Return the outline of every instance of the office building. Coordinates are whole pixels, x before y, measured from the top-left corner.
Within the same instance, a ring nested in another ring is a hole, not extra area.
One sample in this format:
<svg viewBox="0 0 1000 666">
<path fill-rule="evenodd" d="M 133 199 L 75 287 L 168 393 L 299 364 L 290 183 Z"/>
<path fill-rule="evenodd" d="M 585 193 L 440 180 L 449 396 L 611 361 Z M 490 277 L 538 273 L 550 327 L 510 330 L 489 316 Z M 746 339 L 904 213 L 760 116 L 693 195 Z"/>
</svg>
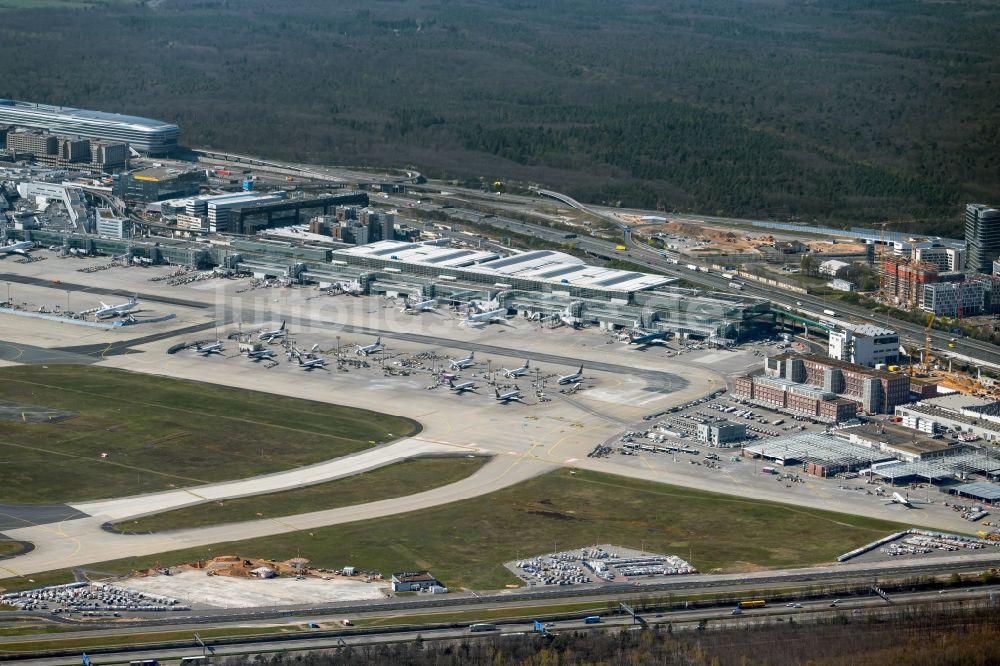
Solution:
<svg viewBox="0 0 1000 666">
<path fill-rule="evenodd" d="M 19 127 L 49 131 L 54 134 L 93 139 L 111 140 L 125 142 L 138 152 L 153 154 L 166 154 L 176 149 L 179 130 L 177 125 L 147 118 L 4 99 L 0 99 L 0 124 L 7 124 Z"/>
<path fill-rule="evenodd" d="M 852 417 L 860 410 L 869 413 L 890 413 L 898 405 L 907 403 L 910 399 L 910 380 L 906 375 L 881 371 L 839 360 L 813 355 L 784 354 L 764 360 L 764 376 L 747 376 L 736 379 L 734 393 L 737 397 L 794 413 L 809 415 L 823 421 L 838 422 Z M 852 402 L 852 407 L 845 406 L 843 401 Z"/>
<path fill-rule="evenodd" d="M 829 333 L 829 357 L 841 361 L 871 367 L 882 364 L 892 364 L 898 360 L 900 344 L 899 335 L 894 331 L 866 323 L 863 325 L 845 325 Z"/>
<path fill-rule="evenodd" d="M 97 235 L 107 237 L 121 239 L 130 238 L 131 224 L 127 219 L 116 216 L 112 210 L 108 208 L 98 208 L 96 212 L 96 231 Z"/>
<path fill-rule="evenodd" d="M 698 424 L 698 441 L 717 447 L 744 440 L 747 438 L 747 430 L 745 424 L 737 423 L 723 419 L 706 423 Z"/>
<path fill-rule="evenodd" d="M 965 266 L 965 249 L 945 247 L 938 238 L 931 244 L 923 244 L 915 246 L 913 256 L 916 261 L 937 266 L 939 271 L 946 272 L 962 271 Z"/>
<path fill-rule="evenodd" d="M 205 171 L 201 169 L 184 170 L 166 167 L 153 167 L 115 176 L 112 188 L 114 194 L 128 202 L 140 202 L 147 203 L 197 195 L 202 185 L 206 183 Z"/>
<path fill-rule="evenodd" d="M 992 262 L 1000 256 L 1000 209 L 982 204 L 968 204 L 966 208 L 965 225 L 965 237 L 967 250 L 966 261 L 966 270 L 988 274 L 992 272 Z"/>
</svg>

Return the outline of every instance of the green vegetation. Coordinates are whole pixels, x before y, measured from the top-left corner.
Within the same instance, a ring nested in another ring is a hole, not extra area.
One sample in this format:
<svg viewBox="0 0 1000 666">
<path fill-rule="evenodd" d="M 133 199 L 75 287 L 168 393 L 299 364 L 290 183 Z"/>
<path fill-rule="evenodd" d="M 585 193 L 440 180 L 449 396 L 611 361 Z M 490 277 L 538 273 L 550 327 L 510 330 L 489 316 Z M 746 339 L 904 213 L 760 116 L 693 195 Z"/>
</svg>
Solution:
<svg viewBox="0 0 1000 666">
<path fill-rule="evenodd" d="M 19 542 L 0 539 L 0 557 L 8 556 L 19 552 L 22 550 L 22 546 Z"/>
<path fill-rule="evenodd" d="M 122 496 L 267 473 L 336 458 L 416 431 L 419 426 L 410 420 L 367 411 L 225 387 L 95 367 L 50 365 L 0 368 L 0 399 L 74 412 L 77 416 L 60 422 L 35 424 L 0 420 L 0 454 L 5 458 L 0 496 L 1 502 L 26 503 L 59 502 Z"/>
<path fill-rule="evenodd" d="M 5 65 L 4 96 L 149 115 L 180 123 L 184 143 L 319 163 L 414 166 L 425 174 L 475 185 L 481 182 L 541 183 L 587 201 L 744 216 L 851 222 L 893 220 L 897 230 L 955 234 L 961 224 L 960 202 L 992 197 L 1000 158 L 999 57 L 1000 11 L 992 0 L 949 2 L 786 2 L 782 0 L 622 0 L 462 0 L 347 0 L 330 4 L 311 0 L 179 0 L 137 4 L 81 0 L 87 11 L 60 10 L 71 0 L 0 0 L 0 6 L 57 8 L 6 12 L 0 26 L 0 59 Z M 100 63 L 121 62 L 126 53 L 128 67 L 103 67 Z"/>
<path fill-rule="evenodd" d="M 279 517 L 410 495 L 453 483 L 471 475 L 480 469 L 489 459 L 485 457 L 467 457 L 463 458 L 436 458 L 408 460 L 368 472 L 330 482 L 284 492 L 203 504 L 116 524 L 115 528 L 121 531 L 134 533 L 203 526 L 257 519 L 263 517 Z"/>
<path fill-rule="evenodd" d="M 138 633 L 131 634 L 44 639 L 37 639 L 20 642 L 10 642 L 0 645 L 0 657 L 56 650 L 87 650 L 99 647 L 136 646 L 153 643 L 171 642 L 175 641 L 186 647 L 191 643 L 192 632 L 188 630 Z M 226 637 L 246 637 L 305 630 L 302 625 L 285 625 L 278 627 L 264 627 L 207 628 L 197 631 L 203 639 Z"/>
<path fill-rule="evenodd" d="M 901 528 L 897 523 L 723 495 L 597 473 L 561 470 L 489 495 L 398 516 L 351 524 L 90 565 L 93 571 L 123 572 L 150 567 L 157 561 L 169 565 L 227 554 L 284 559 L 302 555 L 318 566 L 339 567 L 347 563 L 384 572 L 428 568 L 449 586 L 491 589 L 518 582 L 502 564 L 520 557 L 603 542 L 689 557 L 701 571 L 736 571 L 765 567 L 785 567 L 829 562 L 837 555 Z"/>
</svg>

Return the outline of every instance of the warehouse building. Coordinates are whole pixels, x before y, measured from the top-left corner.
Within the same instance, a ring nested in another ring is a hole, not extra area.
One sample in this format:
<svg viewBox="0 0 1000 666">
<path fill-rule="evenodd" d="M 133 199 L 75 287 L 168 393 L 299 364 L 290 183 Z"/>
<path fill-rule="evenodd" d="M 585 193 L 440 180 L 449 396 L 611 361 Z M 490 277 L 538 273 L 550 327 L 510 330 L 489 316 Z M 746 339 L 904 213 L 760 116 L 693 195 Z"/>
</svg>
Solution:
<svg viewBox="0 0 1000 666">
<path fill-rule="evenodd" d="M 763 442 L 744 445 L 743 450 L 744 457 L 757 458 L 782 467 L 798 467 L 808 474 L 825 477 L 862 470 L 880 461 L 894 460 L 891 455 L 861 446 L 827 434 L 804 432 Z"/>
<path fill-rule="evenodd" d="M 928 433 L 943 433 L 950 432 L 960 439 L 971 441 L 981 438 L 989 442 L 1000 441 L 1000 423 L 994 415 L 999 403 L 995 401 L 959 394 L 922 400 L 918 403 L 896 406 L 895 415 L 901 419 L 902 425 Z"/>
</svg>

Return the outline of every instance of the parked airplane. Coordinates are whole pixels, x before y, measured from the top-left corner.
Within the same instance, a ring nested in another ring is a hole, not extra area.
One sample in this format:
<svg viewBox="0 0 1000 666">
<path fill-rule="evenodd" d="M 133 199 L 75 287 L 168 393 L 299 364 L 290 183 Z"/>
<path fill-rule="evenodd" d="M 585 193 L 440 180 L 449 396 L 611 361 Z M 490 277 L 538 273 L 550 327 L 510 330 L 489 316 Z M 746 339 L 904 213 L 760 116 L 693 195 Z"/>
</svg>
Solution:
<svg viewBox="0 0 1000 666">
<path fill-rule="evenodd" d="M 914 508 L 912 502 L 906 497 L 905 497 L 898 492 L 893 492 L 892 499 L 888 504 L 899 504 L 906 508 L 910 509 Z"/>
<path fill-rule="evenodd" d="M 489 310 L 485 312 L 470 312 L 462 321 L 463 324 L 490 324 L 496 321 L 507 321 L 507 311 L 503 309 L 498 310 Z"/>
<path fill-rule="evenodd" d="M 119 316 L 137 307 L 139 300 L 134 296 L 127 301 L 127 302 L 115 305 L 111 305 L 101 302 L 101 307 L 91 310 L 95 315 L 97 319 L 104 319 Z"/>
<path fill-rule="evenodd" d="M 471 352 L 469 356 L 465 358 L 456 360 L 451 360 L 450 367 L 453 370 L 462 370 L 475 365 L 475 360 L 474 358 L 475 352 Z"/>
<path fill-rule="evenodd" d="M 636 336 L 630 332 L 629 334 L 629 345 L 639 345 L 644 346 L 667 340 L 668 334 L 663 331 L 656 331 Z"/>
<path fill-rule="evenodd" d="M 271 359 L 277 356 L 273 350 L 267 349 L 261 349 L 247 352 L 247 358 L 250 360 L 255 362 L 266 359 Z"/>
<path fill-rule="evenodd" d="M 438 304 L 437 299 L 432 299 L 420 301 L 416 301 L 408 298 L 404 303 L 403 312 L 408 313 L 419 313 L 431 310 Z"/>
<path fill-rule="evenodd" d="M 15 243 L 4 246 L 0 246 L 0 254 L 8 255 L 11 254 L 27 255 L 29 250 L 35 247 L 35 243 L 32 241 L 24 241 Z"/>
<path fill-rule="evenodd" d="M 503 368 L 504 377 L 508 379 L 514 379 L 529 374 L 529 361 L 527 358 L 521 367 L 510 369 Z"/>
<path fill-rule="evenodd" d="M 575 383 L 582 379 L 583 379 L 583 365 L 581 365 L 578 371 L 572 374 L 561 376 L 558 379 L 558 384 L 561 385 L 566 384 Z"/>
<path fill-rule="evenodd" d="M 277 329 L 266 331 L 260 331 L 257 336 L 259 340 L 269 342 L 275 339 L 285 337 L 286 333 L 286 322 L 282 321 L 281 325 Z"/>
<path fill-rule="evenodd" d="M 198 344 L 195 349 L 196 353 L 201 354 L 206 357 L 212 354 L 222 353 L 223 349 L 223 343 L 221 340 L 217 340 L 214 344 L 206 345 Z"/>
<path fill-rule="evenodd" d="M 477 388 L 477 384 L 473 381 L 469 381 L 458 384 L 456 384 L 452 381 L 449 381 L 449 385 L 450 389 L 460 394 L 461 394 L 467 391 L 471 391 L 475 392 Z"/>
<path fill-rule="evenodd" d="M 298 361 L 298 365 L 299 369 L 308 371 L 317 368 L 323 368 L 327 362 L 324 358 L 316 358 L 304 361 L 299 356 Z"/>
<path fill-rule="evenodd" d="M 365 346 L 358 346 L 356 353 L 357 355 L 367 356 L 383 349 L 380 336 L 378 337 L 375 342 L 369 345 Z"/>
<path fill-rule="evenodd" d="M 496 400 L 505 404 L 511 401 L 516 401 L 521 402 L 521 392 L 517 389 L 501 394 L 498 389 L 495 389 Z"/>
</svg>

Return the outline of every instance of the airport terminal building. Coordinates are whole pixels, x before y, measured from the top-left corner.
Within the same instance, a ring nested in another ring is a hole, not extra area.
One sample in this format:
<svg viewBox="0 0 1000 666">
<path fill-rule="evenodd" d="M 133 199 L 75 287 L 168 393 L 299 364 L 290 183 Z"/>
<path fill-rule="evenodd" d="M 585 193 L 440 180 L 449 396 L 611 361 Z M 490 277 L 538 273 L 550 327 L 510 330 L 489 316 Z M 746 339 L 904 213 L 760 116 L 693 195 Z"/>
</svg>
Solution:
<svg viewBox="0 0 1000 666">
<path fill-rule="evenodd" d="M 17 127 L 44 130 L 56 135 L 127 142 L 136 151 L 152 155 L 168 154 L 176 149 L 180 130 L 177 125 L 154 119 L 106 112 L 86 110 L 5 99 L 0 99 L 0 126 L 9 125 Z"/>
</svg>

